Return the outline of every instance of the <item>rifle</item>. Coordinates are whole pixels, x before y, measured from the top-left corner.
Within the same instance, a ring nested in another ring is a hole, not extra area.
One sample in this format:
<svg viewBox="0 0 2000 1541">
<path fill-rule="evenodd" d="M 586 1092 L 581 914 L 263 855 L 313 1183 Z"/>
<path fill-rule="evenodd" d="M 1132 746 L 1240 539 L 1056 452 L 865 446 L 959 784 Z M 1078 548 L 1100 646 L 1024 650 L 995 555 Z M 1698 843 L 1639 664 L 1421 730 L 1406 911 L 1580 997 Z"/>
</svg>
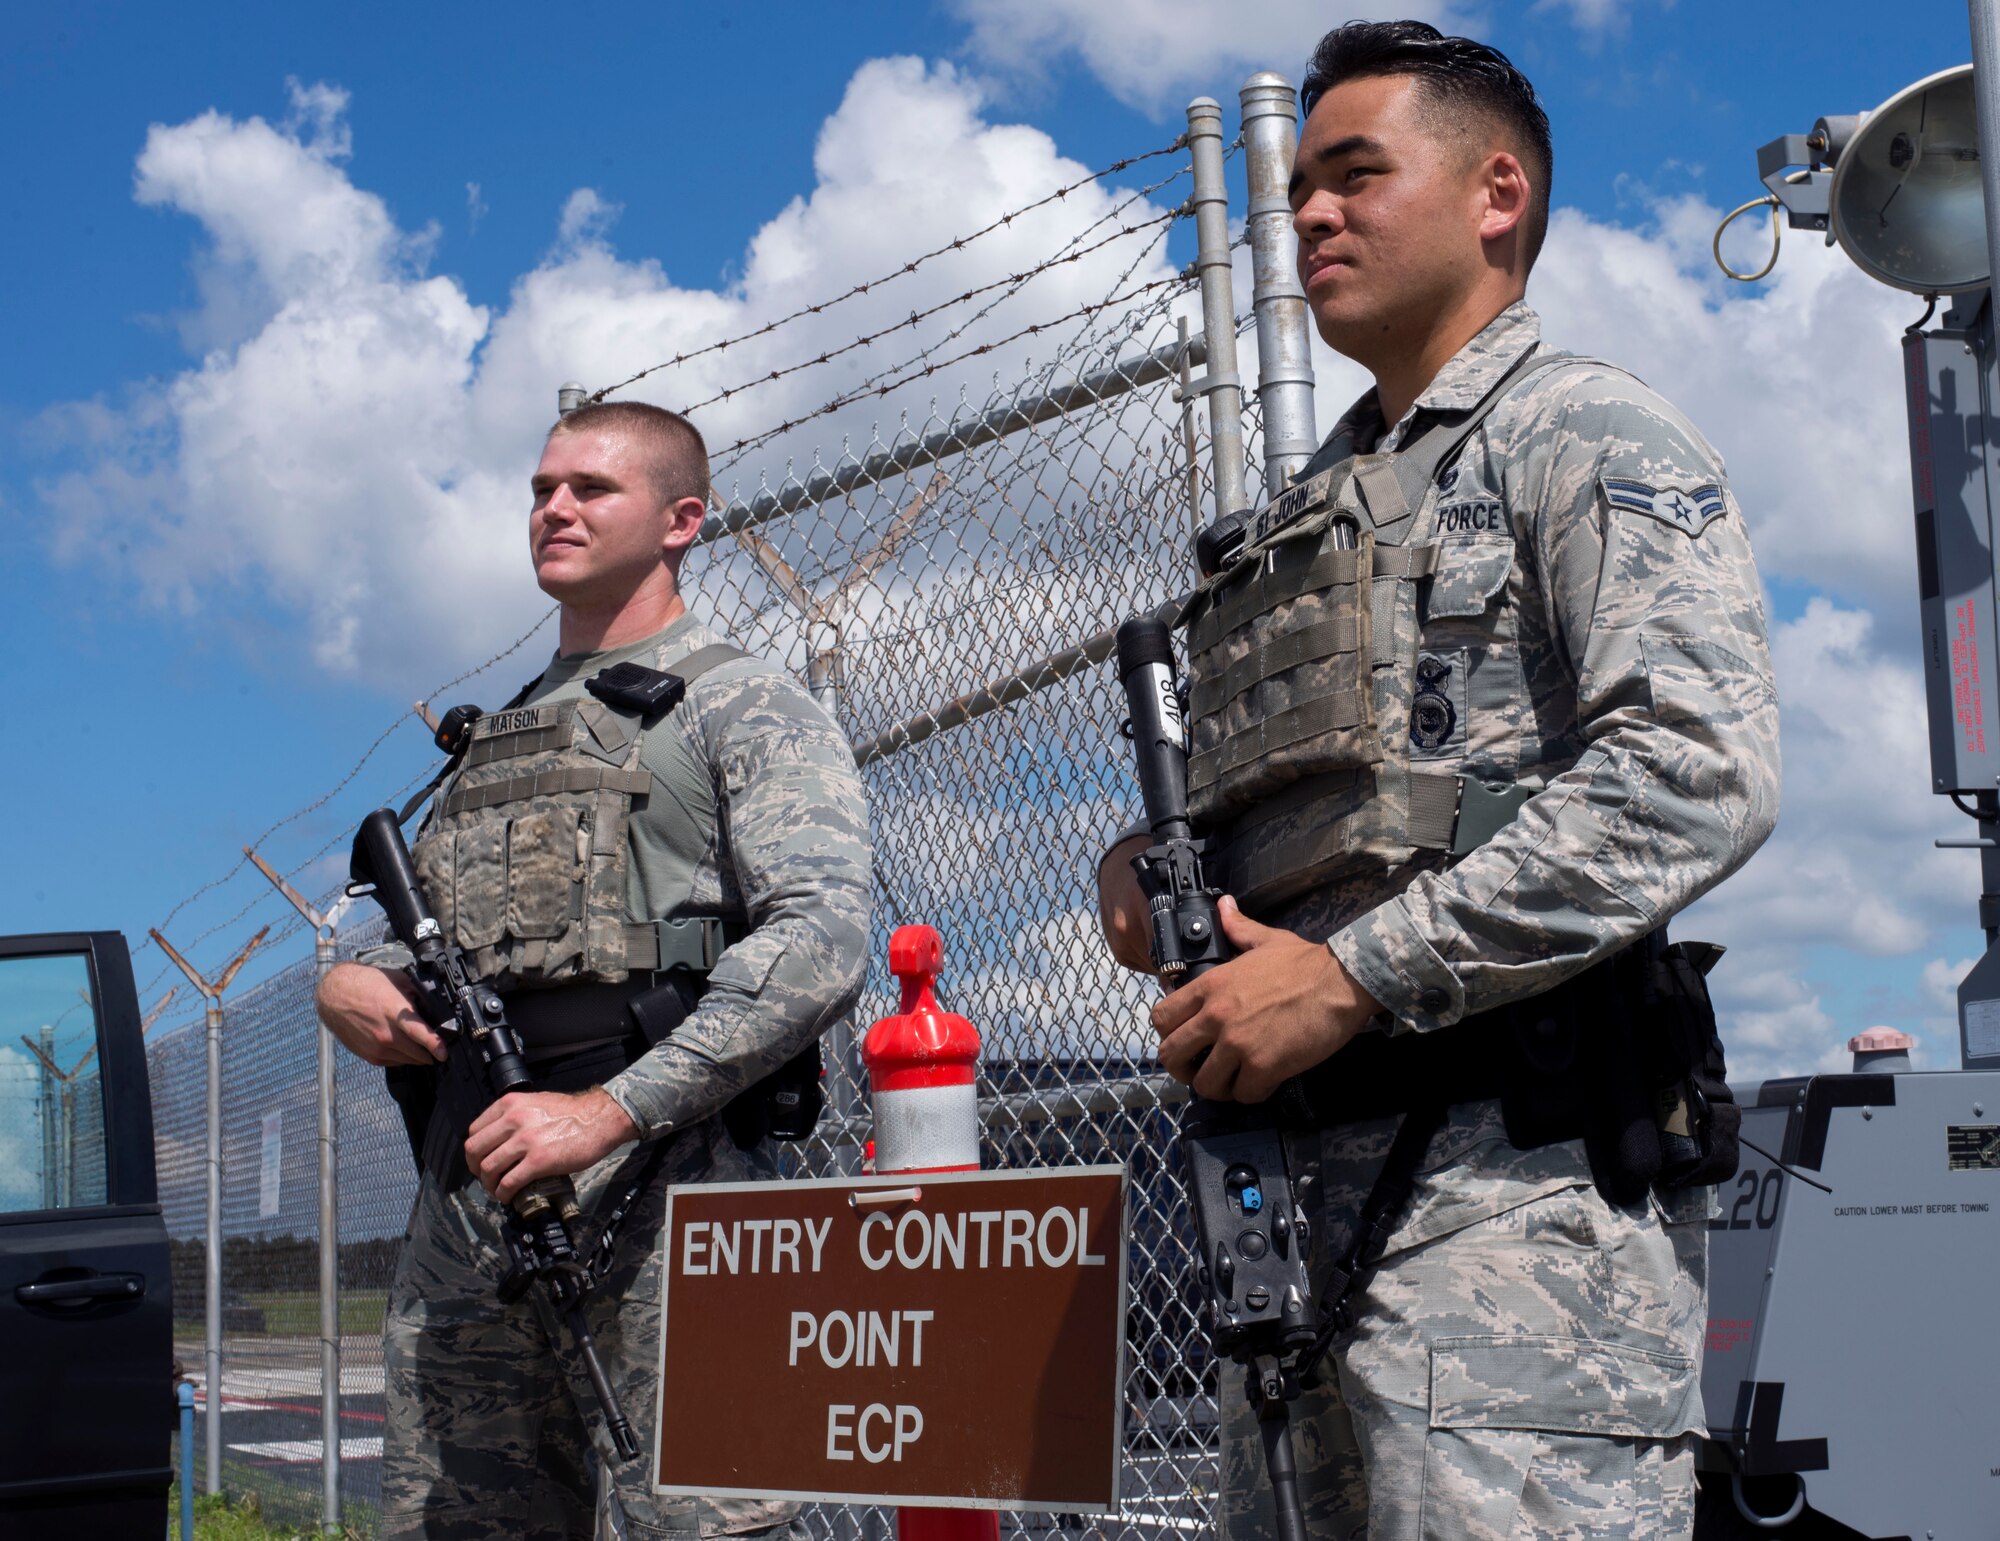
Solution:
<svg viewBox="0 0 2000 1541">
<path fill-rule="evenodd" d="M 1305 1258 L 1311 1232 L 1296 1202 L 1278 1122 L 1268 1106 L 1217 1103 L 1195 1096 L 1183 1117 L 1179 1139 L 1200 1246 L 1201 1317 L 1217 1352 L 1231 1357 L 1246 1370 L 1249 1402 L 1256 1412 L 1283 1541 L 1306 1541 L 1290 1434 L 1289 1404 L 1300 1388 L 1295 1356 L 1312 1348 L 1317 1336 Z M 1117 633 L 1118 668 L 1127 698 L 1141 793 L 1154 844 L 1132 862 L 1150 907 L 1152 961 L 1170 991 L 1236 955 L 1220 924 L 1217 892 L 1206 885 L 1202 871 L 1203 842 L 1194 838 L 1187 811 L 1185 714 L 1176 683 L 1169 627 L 1155 616 L 1125 621 Z"/>
<path fill-rule="evenodd" d="M 455 1048 L 467 1043 L 478 1054 L 479 1072 L 488 1105 L 509 1092 L 533 1090 L 520 1042 L 506 1019 L 504 1002 L 495 988 L 470 974 L 460 948 L 447 940 L 426 902 L 394 811 L 384 808 L 365 817 L 355 838 L 350 863 L 350 893 L 370 892 L 387 915 L 392 932 L 411 953 L 425 1017 Z M 570 1227 L 580 1217 L 574 1184 L 565 1176 L 540 1179 L 520 1191 L 503 1212 L 502 1230 L 513 1264 L 498 1290 L 504 1304 L 518 1299 L 532 1283 L 540 1283 L 563 1320 L 583 1362 L 620 1458 L 631 1461 L 641 1453 L 639 1443 L 620 1407 L 597 1352 L 584 1312 L 592 1275 L 577 1251 Z"/>
</svg>

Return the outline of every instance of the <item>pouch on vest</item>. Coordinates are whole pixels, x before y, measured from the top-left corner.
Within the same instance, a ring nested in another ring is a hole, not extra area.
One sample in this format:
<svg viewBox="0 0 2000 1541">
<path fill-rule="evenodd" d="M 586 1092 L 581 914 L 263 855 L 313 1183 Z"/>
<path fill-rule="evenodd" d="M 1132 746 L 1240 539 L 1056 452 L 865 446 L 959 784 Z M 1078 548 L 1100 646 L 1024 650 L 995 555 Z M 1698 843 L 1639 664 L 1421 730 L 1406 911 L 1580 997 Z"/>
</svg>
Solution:
<svg viewBox="0 0 2000 1541">
<path fill-rule="evenodd" d="M 1306 776 L 1375 766 L 1383 757 L 1371 681 L 1372 615 L 1368 601 L 1376 543 L 1343 495 L 1348 482 L 1323 487 L 1321 506 L 1262 542 L 1251 544 L 1199 590 L 1188 621 L 1191 736 L 1188 779 L 1190 815 L 1210 828 Z"/>
<path fill-rule="evenodd" d="M 1503 590 L 1514 560 L 1512 537 L 1475 543 L 1437 540 L 1437 477 L 1501 400 L 1533 374 L 1579 359 L 1529 352 L 1471 410 L 1426 429 L 1401 451 L 1314 461 L 1271 507 L 1245 522 L 1245 540 L 1197 593 L 1190 610 L 1190 811 L 1210 839 L 1210 874 L 1254 916 L 1311 889 L 1384 872 L 1424 849 L 1463 855 L 1457 824 L 1466 789 L 1449 764 L 1457 722 L 1447 664 L 1434 659 L 1426 676 L 1419 648 L 1425 620 L 1481 614 Z M 1350 550 L 1339 536 L 1344 524 L 1358 529 Z"/>
<path fill-rule="evenodd" d="M 460 765 L 446 781 L 411 854 L 434 914 L 478 976 L 500 987 L 588 982 L 615 983 L 653 966 L 650 925 L 628 923 L 629 827 L 634 802 L 651 794 L 652 776 L 640 759 L 647 725 L 678 704 L 686 688 L 710 669 L 747 655 L 727 644 L 712 644 L 682 659 L 674 673 L 620 664 L 586 682 L 595 697 L 518 706 L 486 714 L 473 723 Z"/>
</svg>

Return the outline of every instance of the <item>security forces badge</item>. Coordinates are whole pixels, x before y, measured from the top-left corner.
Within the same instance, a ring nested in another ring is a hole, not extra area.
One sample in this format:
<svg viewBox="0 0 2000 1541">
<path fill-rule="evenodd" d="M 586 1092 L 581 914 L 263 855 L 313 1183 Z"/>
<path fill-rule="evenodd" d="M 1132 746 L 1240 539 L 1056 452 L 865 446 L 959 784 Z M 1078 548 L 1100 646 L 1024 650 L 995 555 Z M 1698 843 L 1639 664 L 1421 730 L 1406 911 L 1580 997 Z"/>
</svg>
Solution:
<svg viewBox="0 0 2000 1541">
<path fill-rule="evenodd" d="M 1606 476 L 1599 481 L 1607 500 L 1613 509 L 1646 515 L 1683 532 L 1691 538 L 1699 536 L 1709 524 L 1726 512 L 1727 506 L 1721 487 L 1713 482 L 1690 487 L 1658 486 L 1636 480 Z"/>
<path fill-rule="evenodd" d="M 1466 649 L 1443 651 L 1424 651 L 1419 654 L 1411 704 L 1409 734 L 1413 761 L 1443 759 L 1464 753 L 1466 741 L 1466 681 L 1469 659 Z"/>
</svg>

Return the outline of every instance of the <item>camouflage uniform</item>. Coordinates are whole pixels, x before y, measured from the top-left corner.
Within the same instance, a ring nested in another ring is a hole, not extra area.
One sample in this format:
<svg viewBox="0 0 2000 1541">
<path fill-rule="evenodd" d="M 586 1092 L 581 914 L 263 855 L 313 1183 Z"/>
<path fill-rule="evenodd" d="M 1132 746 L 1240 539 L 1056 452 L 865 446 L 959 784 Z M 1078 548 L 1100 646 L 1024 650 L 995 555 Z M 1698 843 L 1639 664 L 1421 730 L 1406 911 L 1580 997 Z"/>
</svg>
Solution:
<svg viewBox="0 0 2000 1541">
<path fill-rule="evenodd" d="M 1407 540 L 1442 544 L 1418 633 L 1430 688 L 1450 701 L 1414 755 L 1484 781 L 1540 787 L 1492 839 L 1458 861 L 1429 849 L 1265 906 L 1255 918 L 1327 942 L 1349 972 L 1383 1004 L 1390 1033 L 1430 1031 L 1546 990 L 1651 931 L 1740 865 L 1771 831 L 1778 803 L 1777 717 L 1760 589 L 1745 528 L 1717 454 L 1678 413 L 1621 370 L 1582 360 L 1542 370 L 1502 398 L 1425 500 Z M 1660 1194 L 1618 1209 L 1596 1191 L 1581 1141 L 1515 1150 L 1495 1100 L 1453 1106 L 1422 1161 L 1412 1200 L 1352 1304 L 1356 1321 L 1293 1412 L 1309 1533 L 1384 1541 L 1417 1538 L 1689 1535 L 1706 1295 L 1706 1189 Z M 1447 363 L 1403 419 L 1385 430 L 1372 392 L 1339 422 L 1312 470 L 1366 450 L 1391 451 L 1438 418 L 1473 407 L 1540 339 L 1535 313 L 1516 303 Z M 1322 1256 L 1338 1255 L 1397 1124 L 1386 1118 L 1294 1138 L 1294 1158 L 1323 1188 Z M 1224 1531 L 1236 1541 L 1276 1534 L 1262 1454 L 1237 1371 L 1224 1367 Z M 1411 731 L 1406 698 L 1383 729 Z"/>
<path fill-rule="evenodd" d="M 711 1537 L 790 1525 L 795 1506 L 735 1500 L 656 1499 L 650 1491 L 662 1281 L 659 1243 L 666 1187 L 673 1182 L 751 1180 L 776 1176 L 770 1143 L 739 1150 L 717 1114 L 732 1098 L 789 1059 L 851 1008 L 859 992 L 870 920 L 870 859 L 865 807 L 850 748 L 833 722 L 786 674 L 761 660 L 741 657 L 700 675 L 677 710 L 647 729 L 635 758 L 613 724 L 589 717 L 607 760 L 644 766 L 651 790 L 634 793 L 628 848 L 615 854 L 631 918 L 739 917 L 751 930 L 721 955 L 696 1010 L 660 1044 L 602 1084 L 649 1140 L 670 1140 L 662 1170 L 626 1223 L 616 1266 L 591 1303 L 590 1320 L 604 1363 L 645 1451 L 632 1463 L 616 1460 L 583 1373 L 538 1290 L 507 1307 L 495 1295 L 506 1266 L 497 1206 L 458 1160 L 429 1160 L 389 1300 L 385 1361 L 388 1416 L 383 1475 L 385 1535 L 434 1538 Z M 579 700 L 585 678 L 628 658 L 663 671 L 718 639 L 689 615 L 644 642 L 600 654 L 556 658 L 525 705 Z M 585 1216 L 643 1142 L 621 1148 L 575 1179 Z"/>
</svg>

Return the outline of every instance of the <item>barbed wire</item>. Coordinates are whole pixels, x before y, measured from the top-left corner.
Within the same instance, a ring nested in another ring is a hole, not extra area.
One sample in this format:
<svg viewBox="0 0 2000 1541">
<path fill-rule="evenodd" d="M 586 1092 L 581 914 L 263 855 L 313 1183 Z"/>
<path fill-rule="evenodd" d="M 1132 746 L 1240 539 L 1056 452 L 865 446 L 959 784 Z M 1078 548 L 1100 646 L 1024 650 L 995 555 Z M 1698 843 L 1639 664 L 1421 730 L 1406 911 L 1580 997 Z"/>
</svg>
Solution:
<svg viewBox="0 0 2000 1541">
<path fill-rule="evenodd" d="M 1169 285 L 1189 287 L 1196 281 L 1193 273 L 1181 272 L 1145 283 L 1124 294 L 1114 294 L 1101 301 L 1088 303 L 1060 317 L 1022 327 L 1011 334 L 976 345 L 957 354 L 910 371 L 879 385 L 858 387 L 832 399 L 820 407 L 754 435 L 748 436 L 724 447 L 719 453 L 733 456 L 768 443 L 801 426 L 871 396 L 884 396 L 914 381 L 934 374 L 939 370 L 995 351 L 1017 341 L 1046 332 L 1128 302 L 1140 296 Z"/>
<path fill-rule="evenodd" d="M 683 415 L 691 416 L 700 409 L 730 400 L 748 390 L 793 376 L 874 344 L 901 331 L 910 330 L 946 310 L 998 289 L 1012 286 L 1009 298 L 1030 280 L 1057 267 L 1074 262 L 1121 239 L 1187 216 L 1188 210 L 1185 205 L 1138 224 L 1123 227 L 1103 240 L 1065 255 L 1053 257 L 1032 267 L 963 292 L 871 333 L 788 366 L 775 369 L 726 388 L 680 409 Z"/>
<path fill-rule="evenodd" d="M 921 376 L 912 374 L 884 385 L 891 375 L 907 369 L 915 362 L 927 360 L 940 349 L 958 338 L 1020 290 L 1016 286 L 905 361 L 865 378 L 855 390 L 865 394 L 866 390 L 880 387 L 883 394 Z M 1118 216 L 1133 203 L 1147 198 L 1169 183 L 1190 172 L 1191 166 L 1180 166 L 1166 176 L 1136 191 L 1122 203 L 1073 237 L 1059 252 L 1085 238 L 1107 221 Z M 1064 358 L 1087 350 L 1103 337 L 1097 317 L 1084 327 L 1063 347 L 1043 370 L 1043 375 L 1051 377 Z M 1154 239 L 1137 252 L 1111 286 L 1114 291 L 1129 280 L 1139 267 L 1164 241 L 1173 221 L 1169 219 L 1128 228 L 1138 230 L 1156 225 L 1160 227 Z M 712 455 L 712 479 L 735 467 L 750 450 L 760 446 L 764 438 L 741 440 Z M 1132 315 L 1131 320 L 1135 325 L 1173 302 L 1171 293 Z M 1241 151 L 1243 142 L 1240 137 L 1225 150 L 1225 158 Z M 1233 245 L 1247 246 L 1248 238 L 1247 229 Z M 1175 219 L 1185 214 L 1185 207 L 1172 211 Z M 944 360 L 940 367 L 958 360 Z M 1111 314 L 1108 305 L 1104 314 Z M 786 431 L 778 428 L 773 434 Z"/>
<path fill-rule="evenodd" d="M 872 389 L 917 362 L 927 361 L 1020 292 L 1027 279 L 1046 269 L 1046 264 L 1023 275 L 1020 281 L 1002 280 L 1012 286 L 937 339 L 896 364 L 864 377 L 856 389 Z M 1071 237 L 1057 253 L 1061 256 L 1132 205 L 1146 199 L 1170 183 L 1189 173 L 1191 167 L 1183 165 L 1156 181 L 1132 193 L 1126 200 Z M 741 440 L 738 445 L 725 447 L 712 455 L 711 480 L 735 468 L 755 445 Z M 1160 227 L 1153 241 L 1147 243 L 1111 286 L 1114 290 L 1127 281 L 1150 253 L 1158 248 L 1174 221 L 1170 219 L 1148 223 Z M 1068 351 L 1076 351 L 1077 340 L 1073 340 Z M 1147 226 L 1127 227 L 1136 231 Z M 1176 218 L 1184 211 L 1172 211 Z"/>
<path fill-rule="evenodd" d="M 688 362 L 767 335 L 798 320 L 817 315 L 918 270 L 933 259 L 964 248 L 1030 212 L 1067 198 L 1068 194 L 1136 165 L 1184 149 L 1187 139 L 1183 134 L 1167 145 L 1116 161 L 1056 190 L 1042 198 L 1008 212 L 982 228 L 941 245 L 876 278 L 858 283 L 837 297 L 811 304 L 745 333 L 662 361 L 595 392 L 587 399 L 595 403 L 661 370 L 679 367 Z"/>
<path fill-rule="evenodd" d="M 1158 181 L 1136 191 L 1124 202 L 1078 233 L 1057 252 L 1060 256 L 1087 238 L 1106 222 L 1121 215 L 1133 203 L 1145 200 L 1165 186 L 1190 172 L 1191 166 L 1182 165 Z M 916 359 L 926 358 L 948 345 L 1020 291 L 1018 285 L 1006 294 L 1001 295 L 917 354 Z M 1127 281 L 1147 255 L 1159 246 L 1165 235 L 1164 229 L 1158 238 L 1146 245 L 1114 283 L 1113 288 Z M 892 370 L 880 371 L 863 383 L 876 384 Z M 1173 211 L 1177 216 L 1184 213 L 1184 207 Z"/>
<path fill-rule="evenodd" d="M 331 789 L 270 825 L 247 844 L 257 850 L 275 834 L 324 807 L 351 785 L 379 750 L 412 715 L 405 710 L 389 723 Z M 422 699 L 427 705 L 446 691 L 500 663 L 524 646 L 560 609 L 552 606 L 525 632 L 493 656 L 438 686 Z M 171 907 L 155 928 L 164 933 L 174 918 L 194 902 L 223 887 L 250 868 L 248 855 L 241 855 L 227 870 L 189 893 Z M 277 895 L 274 889 L 266 889 L 234 915 L 204 930 L 185 944 L 182 952 L 189 953 L 205 940 L 247 916 L 259 904 Z M 344 833 L 283 874 L 289 879 L 331 850 Z M 146 993 L 175 966 L 168 960 L 139 993 Z M 154 946 L 150 936 L 132 951 L 135 958 Z M 398 790 L 405 793 L 423 779 L 422 773 Z"/>
<path fill-rule="evenodd" d="M 1029 388 L 1052 389 L 1055 375 L 1066 359 L 1100 346 L 1108 349 L 1111 337 L 1094 335 L 1114 312 L 1107 311 L 1066 342 L 1047 366 L 1028 374 L 1014 387 L 1014 396 Z M 1132 331 L 1143 331 L 1148 324 L 1164 318 L 1180 297 L 1182 291 L 1169 287 L 1146 303 L 1128 311 L 1116 312 L 1123 324 Z M 1064 415 L 1041 430 L 1048 453 L 1052 456 L 1068 453 L 1072 438 L 1085 434 L 1080 416 Z M 924 528 L 948 517 L 946 498 L 929 501 L 917 521 L 902 532 L 901 538 L 911 543 L 925 540 Z M 974 408 L 961 388 L 957 410 L 943 427 L 962 420 L 960 414 L 990 409 L 1000 397 L 998 384 L 983 408 Z M 1165 235 L 1161 231 L 1121 274 L 1114 289 L 1128 280 Z M 993 479 L 994 490 L 1004 499 L 1010 478 L 997 476 L 990 458 L 984 464 L 984 474 Z M 745 457 L 739 454 L 726 464 L 733 465 Z M 931 420 L 938 421 L 934 402 Z"/>
<path fill-rule="evenodd" d="M 1108 324 L 1109 316 L 1095 320 L 1080 331 L 1072 344 L 1072 351 L 1090 348 L 1107 339 L 1101 328 Z M 1225 164 L 1244 152 L 1244 140 L 1240 135 L 1223 149 Z M 1247 224 L 1232 244 L 1232 249 L 1249 247 L 1249 232 Z M 1127 280 L 1147 254 L 1142 251 L 1135 260 L 1132 266 L 1119 282 Z M 1148 316 L 1143 312 L 1134 317 L 1134 322 L 1143 322 Z M 1191 164 L 1181 170 L 1191 172 Z"/>
</svg>

